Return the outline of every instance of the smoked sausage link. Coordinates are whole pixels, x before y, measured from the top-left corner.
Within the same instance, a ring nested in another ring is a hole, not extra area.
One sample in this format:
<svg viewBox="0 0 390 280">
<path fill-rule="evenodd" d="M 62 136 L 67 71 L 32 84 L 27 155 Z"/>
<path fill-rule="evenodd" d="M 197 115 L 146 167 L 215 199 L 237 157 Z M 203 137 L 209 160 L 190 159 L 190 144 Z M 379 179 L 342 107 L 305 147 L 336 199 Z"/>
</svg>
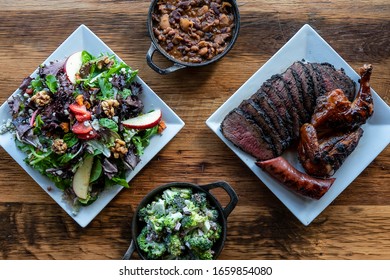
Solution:
<svg viewBox="0 0 390 280">
<path fill-rule="evenodd" d="M 282 157 L 280 156 L 269 160 L 261 161 L 257 161 L 256 165 L 269 174 L 281 183 L 290 189 L 301 195 L 314 199 L 318 200 L 327 192 L 334 182 L 336 178 L 329 178 L 325 179 L 315 178 L 302 172 L 298 170 Z"/>
</svg>

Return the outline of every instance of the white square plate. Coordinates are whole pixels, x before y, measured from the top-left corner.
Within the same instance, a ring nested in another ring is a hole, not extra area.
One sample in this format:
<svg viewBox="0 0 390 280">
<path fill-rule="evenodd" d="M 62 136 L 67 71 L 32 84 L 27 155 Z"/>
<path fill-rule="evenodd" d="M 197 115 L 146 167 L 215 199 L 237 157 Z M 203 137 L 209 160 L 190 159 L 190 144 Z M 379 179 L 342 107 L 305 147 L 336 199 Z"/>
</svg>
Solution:
<svg viewBox="0 0 390 280">
<path fill-rule="evenodd" d="M 105 190 L 94 203 L 86 207 L 81 207 L 79 212 L 75 215 L 70 207 L 62 198 L 62 191 L 54 187 L 48 192 L 48 186 L 55 186 L 47 177 L 42 175 L 24 162 L 25 154 L 16 148 L 13 136 L 11 133 L 0 135 L 0 144 L 31 177 L 82 227 L 87 226 L 100 211 L 120 192 L 123 187 L 118 186 Z M 147 86 L 145 82 L 138 77 L 137 81 L 143 86 L 143 93 L 141 97 L 145 106 L 144 110 L 148 111 L 155 108 L 159 108 L 162 110 L 163 118 L 167 126 L 162 135 L 158 136 L 152 137 L 150 144 L 145 150 L 145 154 L 141 156 L 141 160 L 134 170 L 128 174 L 127 178 L 128 182 L 177 134 L 185 124 L 156 94 Z M 115 54 L 110 48 L 84 25 L 80 25 L 43 63 L 48 63 L 52 61 L 63 59 L 78 51 L 85 50 L 96 56 L 102 53 L 106 53 Z M 8 105 L 6 101 L 0 108 L 0 124 L 11 117 Z M 37 70 L 32 74 L 36 75 Z M 22 82 L 24 77 L 19 80 Z M 19 91 L 17 89 L 14 94 Z"/>
<path fill-rule="evenodd" d="M 274 74 L 283 72 L 295 61 L 304 59 L 309 62 L 328 62 L 332 64 L 338 69 L 343 68 L 347 74 L 358 84 L 359 76 L 310 26 L 306 24 L 274 55 L 255 73 L 218 109 L 210 116 L 206 123 L 237 156 L 243 161 L 304 225 L 308 225 L 353 181 L 374 159 L 390 142 L 390 107 L 372 90 L 374 105 L 374 114 L 363 127 L 364 133 L 356 149 L 347 159 L 335 175 L 335 182 L 328 192 L 318 201 L 302 197 L 287 189 L 255 165 L 255 159 L 236 147 L 222 135 L 220 128 L 221 123 L 227 114 L 241 103 L 241 101 L 248 98 L 258 90 L 263 82 Z M 295 152 L 285 152 L 282 156 L 298 169 L 303 171 Z M 381 73 L 376 73 L 374 64 L 373 76 Z"/>
</svg>

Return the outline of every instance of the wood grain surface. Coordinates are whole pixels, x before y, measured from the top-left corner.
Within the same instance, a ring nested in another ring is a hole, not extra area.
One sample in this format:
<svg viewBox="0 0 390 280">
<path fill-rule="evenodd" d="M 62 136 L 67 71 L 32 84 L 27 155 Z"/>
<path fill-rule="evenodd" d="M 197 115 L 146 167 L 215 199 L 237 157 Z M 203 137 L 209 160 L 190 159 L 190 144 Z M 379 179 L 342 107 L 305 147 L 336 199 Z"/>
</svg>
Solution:
<svg viewBox="0 0 390 280">
<path fill-rule="evenodd" d="M 206 119 L 306 23 L 310 24 L 355 70 L 367 61 L 376 67 L 370 84 L 386 103 L 390 105 L 390 4 L 388 0 L 341 1 L 323 0 L 316 1 L 258 0 L 238 1 L 241 17 L 240 35 L 233 49 L 219 62 L 201 69 L 186 69 L 162 77 L 147 66 L 145 56 L 150 44 L 146 26 L 147 12 L 151 1 L 132 0 L 128 1 L 44 1 L 40 0 L 12 1 L 0 0 L 0 103 L 4 102 L 26 76 L 32 72 L 81 24 L 85 24 L 127 63 L 139 71 L 140 77 L 187 123 L 183 129 L 131 182 L 132 188 L 124 190 L 84 229 L 77 225 L 23 170 L 4 150 L 0 147 L 0 259 L 120 259 L 126 250 L 131 238 L 130 226 L 134 210 L 144 195 L 157 186 L 174 181 L 184 181 L 202 184 L 224 180 L 233 186 L 239 197 L 239 203 L 228 219 L 228 235 L 220 259 L 390 259 L 390 148 L 386 148 L 336 200 L 307 227 L 301 224 L 295 217 L 247 167 L 205 124 Z M 216 193 L 223 204 L 228 198 L 222 193 Z M 157 57 L 157 63 L 164 65 L 165 59 Z"/>
</svg>

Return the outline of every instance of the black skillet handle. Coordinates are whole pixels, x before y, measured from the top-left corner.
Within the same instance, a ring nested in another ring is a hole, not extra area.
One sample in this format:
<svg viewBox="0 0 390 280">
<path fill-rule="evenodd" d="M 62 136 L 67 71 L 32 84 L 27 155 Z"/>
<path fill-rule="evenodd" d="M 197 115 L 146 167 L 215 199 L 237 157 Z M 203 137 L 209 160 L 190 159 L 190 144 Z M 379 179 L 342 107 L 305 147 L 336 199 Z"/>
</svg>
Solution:
<svg viewBox="0 0 390 280">
<path fill-rule="evenodd" d="M 163 69 L 156 65 L 153 60 L 153 56 L 156 51 L 158 51 L 158 50 L 154 45 L 152 42 L 151 45 L 147 53 L 146 58 L 148 64 L 152 69 L 158 73 L 163 75 L 168 74 L 170 73 L 186 67 L 186 66 L 176 63 L 175 63 L 171 66 L 167 68 Z"/>
<path fill-rule="evenodd" d="M 200 186 L 202 188 L 207 191 L 210 191 L 211 189 L 220 188 L 224 189 L 229 196 L 230 197 L 230 201 L 227 206 L 223 208 L 223 212 L 226 219 L 227 218 L 233 210 L 237 204 L 238 202 L 238 197 L 235 191 L 234 190 L 227 182 L 223 181 L 220 181 L 209 184 Z"/>
<path fill-rule="evenodd" d="M 130 260 L 131 257 L 135 250 L 135 241 L 133 240 L 131 240 L 131 242 L 125 254 L 122 258 L 122 260 Z"/>
</svg>

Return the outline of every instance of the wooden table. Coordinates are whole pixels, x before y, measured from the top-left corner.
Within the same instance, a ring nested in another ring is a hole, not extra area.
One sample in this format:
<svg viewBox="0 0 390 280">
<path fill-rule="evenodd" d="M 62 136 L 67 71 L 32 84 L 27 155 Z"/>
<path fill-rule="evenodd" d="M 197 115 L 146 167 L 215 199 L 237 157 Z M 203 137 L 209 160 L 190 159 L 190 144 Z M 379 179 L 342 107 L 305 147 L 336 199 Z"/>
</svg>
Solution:
<svg viewBox="0 0 390 280">
<path fill-rule="evenodd" d="M 0 0 L 0 54 L 1 60 L 0 83 L 0 103 L 4 102 L 20 83 L 81 24 L 85 24 L 121 57 L 127 63 L 139 71 L 139 76 L 187 123 L 183 129 L 131 182 L 132 188 L 124 190 L 84 229 L 77 225 L 16 163 L 1 147 L 0 150 L 0 259 L 120 259 L 126 250 L 131 236 L 130 224 L 135 208 L 144 195 L 157 186 L 173 181 L 185 181 L 204 184 L 223 179 L 233 186 L 239 196 L 239 203 L 228 219 L 228 236 L 220 259 L 390 259 L 390 149 L 386 148 L 336 200 L 307 227 L 301 224 L 295 217 L 247 167 L 205 124 L 206 119 L 220 106 L 260 67 L 307 22 L 355 69 L 368 61 L 375 66 L 371 84 L 378 94 L 390 105 L 390 4 L 387 0 L 365 1 L 271 1 L 239 0 L 241 19 L 241 31 L 235 46 L 227 56 L 214 65 L 201 69 L 182 70 L 166 76 L 159 75 L 146 65 L 145 55 L 150 44 L 145 24 L 150 1 L 68 1 L 10 1 Z M 225 203 L 227 198 L 221 194 L 220 200 Z M 158 63 L 164 64 L 164 59 L 157 58 Z"/>
</svg>

